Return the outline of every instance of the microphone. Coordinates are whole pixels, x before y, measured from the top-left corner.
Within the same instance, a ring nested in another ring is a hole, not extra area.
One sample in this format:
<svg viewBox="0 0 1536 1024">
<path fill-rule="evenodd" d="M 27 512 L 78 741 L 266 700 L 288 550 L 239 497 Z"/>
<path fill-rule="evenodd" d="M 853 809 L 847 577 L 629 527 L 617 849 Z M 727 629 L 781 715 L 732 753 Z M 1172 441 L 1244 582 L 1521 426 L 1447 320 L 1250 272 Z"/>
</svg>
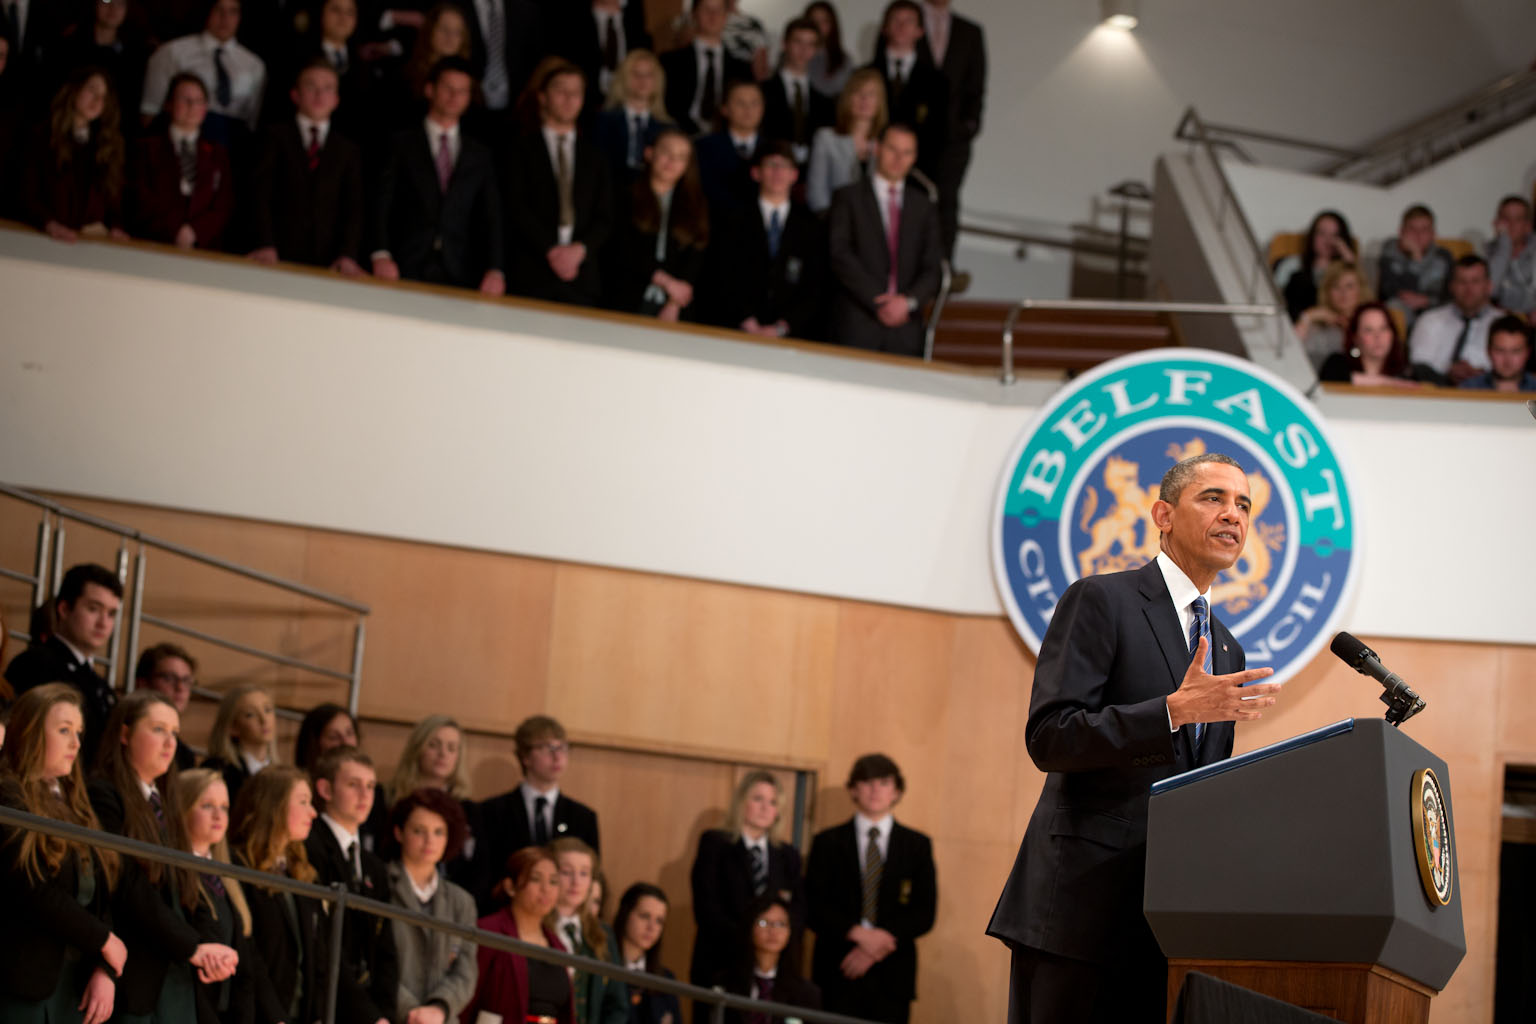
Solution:
<svg viewBox="0 0 1536 1024">
<path fill-rule="evenodd" d="M 1332 641 L 1329 649 L 1353 669 L 1378 681 L 1384 689 L 1381 699 L 1390 709 L 1386 717 L 1392 724 L 1397 725 L 1425 708 L 1426 704 L 1403 679 L 1386 668 L 1372 649 L 1348 632 L 1339 632 Z"/>
</svg>

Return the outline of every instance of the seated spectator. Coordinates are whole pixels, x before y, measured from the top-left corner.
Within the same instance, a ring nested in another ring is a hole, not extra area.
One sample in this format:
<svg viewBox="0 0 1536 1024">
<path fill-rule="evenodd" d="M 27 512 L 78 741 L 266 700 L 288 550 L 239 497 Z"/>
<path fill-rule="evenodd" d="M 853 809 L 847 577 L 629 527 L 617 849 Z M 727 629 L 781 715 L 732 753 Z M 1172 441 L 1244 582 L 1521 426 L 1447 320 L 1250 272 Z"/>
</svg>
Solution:
<svg viewBox="0 0 1536 1024">
<path fill-rule="evenodd" d="M 788 22 L 783 34 L 783 47 L 777 72 L 762 83 L 764 109 L 762 132 L 769 139 L 786 141 L 792 146 L 795 162 L 803 167 L 809 162 L 812 139 L 818 130 L 833 124 L 835 109 L 832 99 L 813 88 L 810 79 L 810 64 L 817 52 L 821 37 L 814 22 L 803 17 Z"/>
<path fill-rule="evenodd" d="M 620 899 L 614 922 L 622 963 L 631 970 L 641 971 L 671 980 L 676 976 L 660 963 L 660 947 L 668 911 L 667 896 L 658 886 L 638 881 L 629 887 Z M 645 990 L 630 983 L 628 1024 L 660 1024 L 683 1021 L 680 1003 L 674 994 Z"/>
<path fill-rule="evenodd" d="M 111 896 L 119 881 L 120 856 L 110 851 L 8 825 L 0 825 L 0 904 L 6 908 L 7 926 L 0 929 L 0 1019 L 11 1021 L 81 1021 L 103 1024 L 113 1013 L 117 977 L 125 967 L 127 947 L 109 925 Z M 80 760 L 80 737 L 85 721 L 80 693 L 65 683 L 49 683 L 22 692 L 10 712 L 7 741 L 0 749 L 0 803 L 11 809 L 99 830 L 100 826 L 88 798 Z"/>
<path fill-rule="evenodd" d="M 692 40 L 689 44 L 663 54 L 660 59 L 665 75 L 665 105 L 672 119 L 687 136 L 710 130 L 715 126 L 728 82 L 754 79 L 750 64 L 729 53 L 722 42 L 728 16 L 726 0 L 693 0 L 691 16 Z"/>
<path fill-rule="evenodd" d="M 469 832 L 459 803 L 441 789 L 424 788 L 406 793 L 390 811 L 398 858 L 389 863 L 390 900 L 401 907 L 470 929 L 476 926 L 475 902 L 470 894 L 440 874 L 440 864 L 456 858 Z M 438 1024 L 457 1019 L 475 992 L 478 973 L 474 944 L 457 936 L 398 920 L 391 923 L 399 962 L 399 990 L 396 1009 L 397 1018 L 410 1024 Z"/>
<path fill-rule="evenodd" d="M 739 0 L 727 0 L 727 18 L 722 34 L 722 42 L 728 55 L 747 65 L 750 70 L 752 80 L 757 81 L 768 77 L 770 72 L 769 51 L 770 37 L 762 22 L 757 18 L 741 9 Z"/>
<path fill-rule="evenodd" d="M 1420 311 L 1445 301 L 1453 259 L 1446 249 L 1436 244 L 1434 215 L 1425 205 L 1413 205 L 1403 213 L 1398 237 L 1384 247 L 1380 257 L 1378 278 L 1380 298 L 1385 304 L 1402 312 L 1409 328 Z"/>
<path fill-rule="evenodd" d="M 110 683 L 91 667 L 91 658 L 106 651 L 121 607 L 123 587 L 116 574 L 102 566 L 84 563 L 71 567 L 63 577 L 53 603 L 53 623 L 47 636 L 34 627 L 31 631 L 32 642 L 12 660 L 5 670 L 5 679 L 18 697 L 33 687 L 55 682 L 66 682 L 82 696 L 79 704 L 85 719 L 81 750 L 82 760 L 93 760 L 107 719 L 117 699 Z"/>
<path fill-rule="evenodd" d="M 282 260 L 329 268 L 347 276 L 359 276 L 364 272 L 357 260 L 362 248 L 364 205 L 361 151 L 357 145 L 334 130 L 332 115 L 338 104 L 338 77 L 335 69 L 322 58 L 315 58 L 297 74 L 290 96 L 298 112 L 266 128 L 251 183 L 252 260 L 269 264 Z"/>
<path fill-rule="evenodd" d="M 1319 287 L 1319 303 L 1302 314 L 1295 326 L 1313 368 L 1317 371 L 1328 357 L 1342 349 L 1344 330 L 1360 303 L 1371 299 L 1362 274 L 1354 264 L 1336 261 L 1330 265 Z"/>
<path fill-rule="evenodd" d="M 276 724 L 275 707 L 271 696 L 260 687 L 246 685 L 237 687 L 226 693 L 220 702 L 209 738 L 205 766 L 220 771 L 233 800 L 238 801 L 240 792 L 247 781 L 276 762 Z"/>
<path fill-rule="evenodd" d="M 1536 375 L 1526 370 L 1532 354 L 1531 328 L 1516 315 L 1505 315 L 1494 321 L 1488 329 L 1487 352 L 1490 368 L 1487 372 L 1462 380 L 1459 386 L 1464 389 L 1512 392 L 1536 392 Z"/>
<path fill-rule="evenodd" d="M 500 1019 L 511 1023 L 548 1017 L 560 1024 L 577 1024 L 572 982 L 564 967 L 483 946 L 477 948 L 478 978 L 475 993 L 459 1019 L 468 1022 Z M 477 921 L 480 929 L 518 938 L 524 942 L 566 952 L 565 947 L 547 922 L 560 893 L 560 878 L 555 858 L 546 847 L 523 847 L 509 857 L 495 891 L 508 904 Z"/>
<path fill-rule="evenodd" d="M 867 181 L 845 186 L 834 195 L 829 222 L 830 265 L 836 284 L 832 301 L 829 341 L 854 347 L 915 356 L 923 355 L 922 306 L 936 296 L 941 278 L 942 240 L 936 207 L 925 190 L 906 179 L 917 159 L 917 137 L 910 127 L 894 122 L 882 132 L 876 153 L 875 174 Z"/>
<path fill-rule="evenodd" d="M 306 855 L 321 885 L 343 885 L 356 895 L 388 902 L 391 889 L 387 866 L 364 846 L 360 833 L 373 811 L 377 777 L 370 758 L 355 747 L 339 747 L 321 755 L 312 774 L 316 803 L 321 807 L 320 822 L 305 839 Z M 363 1024 L 394 1019 L 400 978 L 400 966 L 390 921 L 361 911 L 348 911 L 343 925 L 337 1011 L 343 1020 Z"/>
<path fill-rule="evenodd" d="M 462 729 L 454 719 L 445 715 L 430 715 L 417 724 L 409 735 L 388 789 L 391 799 L 400 800 L 419 789 L 431 789 L 443 792 L 459 807 L 459 813 L 466 823 L 465 834 L 444 858 L 444 869 L 449 878 L 465 888 L 473 888 L 476 883 L 475 870 L 476 836 L 483 831 L 478 806 L 469 800 L 470 784 L 464 767 L 466 754 Z M 398 848 L 391 842 L 381 843 L 378 853 L 388 860 L 398 856 Z M 399 826 L 392 825 L 390 833 Z"/>
<path fill-rule="evenodd" d="M 564 57 L 581 69 L 587 84 L 586 108 L 589 115 L 596 113 L 612 90 L 621 68 L 630 55 L 638 50 L 649 51 L 653 44 L 647 27 L 645 4 L 618 0 L 571 0 L 559 8 L 552 34 L 553 52 Z"/>
<path fill-rule="evenodd" d="M 834 126 L 818 129 L 814 136 L 806 183 L 806 197 L 809 207 L 819 215 L 830 209 L 833 192 L 866 176 L 879 138 L 887 123 L 883 76 L 876 69 L 864 68 L 852 73 L 838 101 Z"/>
<path fill-rule="evenodd" d="M 212 86 L 210 112 L 204 127 L 204 137 L 235 148 L 257 127 L 267 75 L 265 61 L 235 39 L 241 23 L 241 0 L 209 0 L 203 32 L 167 41 L 150 56 L 145 77 L 143 103 L 140 110 L 146 121 L 157 114 L 172 78 L 179 72 L 190 72 Z"/>
<path fill-rule="evenodd" d="M 56 76 L 61 78 L 78 69 L 94 68 L 105 73 L 118 99 L 120 110 L 129 112 L 129 121 L 140 106 L 146 65 L 149 55 L 137 18 L 130 20 L 133 4 L 128 0 L 90 0 L 78 21 L 67 29 L 54 48 L 55 54 L 50 60 Z"/>
<path fill-rule="evenodd" d="M 820 38 L 819 46 L 808 67 L 808 74 L 813 88 L 825 97 L 835 100 L 841 96 L 854 67 L 849 55 L 843 50 L 839 18 L 833 5 L 825 0 L 816 0 L 807 6 L 802 16 L 816 25 Z"/>
<path fill-rule="evenodd" d="M 690 965 L 689 982 L 707 987 L 730 978 L 740 966 L 738 954 L 744 949 L 761 902 L 766 896 L 781 901 L 791 913 L 797 935 L 804 923 L 806 906 L 799 851 L 792 845 L 774 840 L 773 831 L 779 820 L 780 785 L 772 773 L 760 770 L 747 773 L 735 789 L 724 829 L 707 829 L 701 836 L 690 875 L 697 928 Z"/>
<path fill-rule="evenodd" d="M 1299 320 L 1302 314 L 1318 304 L 1318 287 L 1329 266 L 1335 262 L 1358 263 L 1358 248 L 1346 220 L 1337 211 L 1325 210 L 1315 216 L 1308 228 L 1301 256 L 1283 258 L 1274 269 L 1275 282 L 1282 288 L 1288 313 L 1293 322 Z"/>
<path fill-rule="evenodd" d="M 740 81 L 728 84 L 722 110 L 724 125 L 720 130 L 698 137 L 694 143 L 701 182 L 713 218 L 723 219 L 752 205 L 757 190 L 750 173 L 755 165 L 764 139 L 760 133 L 764 107 L 762 92 L 756 83 Z"/>
<path fill-rule="evenodd" d="M 1468 255 L 1457 260 L 1453 269 L 1450 288 L 1451 302 L 1426 311 L 1417 320 L 1409 338 L 1409 358 L 1412 363 L 1426 368 L 1454 386 L 1489 369 L 1487 343 L 1489 325 L 1500 316 L 1500 311 L 1489 303 L 1491 286 L 1487 264 L 1480 256 Z"/>
<path fill-rule="evenodd" d="M 808 208 L 790 198 L 799 174 L 788 142 L 771 142 L 761 148 L 751 177 L 757 184 L 756 202 L 726 219 L 715 236 L 716 253 L 710 260 L 713 285 L 710 305 L 716 312 L 713 322 L 765 337 L 819 338 L 827 265 L 827 238 L 822 223 Z"/>
<path fill-rule="evenodd" d="M 1357 307 L 1343 335 L 1343 344 L 1340 350 L 1329 355 L 1318 371 L 1319 378 L 1324 381 L 1351 383 L 1357 386 L 1417 386 L 1417 382 L 1408 378 L 1409 367 L 1405 346 L 1393 318 L 1385 305 L 1378 302 L 1368 302 Z"/>
<path fill-rule="evenodd" d="M 1501 199 L 1494 225 L 1495 237 L 1490 246 L 1488 258 L 1494 303 L 1507 311 L 1528 316 L 1536 312 L 1536 244 L 1532 244 L 1532 208 L 1530 202 L 1519 196 L 1512 195 Z"/>
<path fill-rule="evenodd" d="M 664 104 L 665 76 L 655 56 L 645 49 L 631 52 L 620 65 L 608 94 L 606 108 L 597 117 L 594 128 L 594 140 L 607 156 L 610 168 L 610 181 L 619 191 L 626 190 L 645 170 L 645 150 L 651 146 L 661 128 L 671 123 Z"/>
<path fill-rule="evenodd" d="M 175 75 L 164 105 L 169 124 L 165 130 L 144 136 L 136 144 L 132 175 L 132 212 L 135 235 L 187 249 L 219 250 L 233 209 L 234 189 L 227 150 L 221 145 L 200 138 L 200 130 L 208 109 L 207 87 L 196 75 L 185 72 Z"/>
<path fill-rule="evenodd" d="M 479 804 L 484 829 L 486 870 L 477 883 L 476 900 L 483 909 L 494 905 L 492 891 L 499 865 L 505 865 L 511 854 L 527 846 L 547 846 L 553 839 L 569 836 L 583 840 L 595 850 L 600 849 L 598 819 L 592 808 L 561 793 L 559 782 L 567 768 L 570 749 L 563 726 L 550 716 L 536 715 L 521 722 L 514 735 L 515 752 L 525 779 L 517 788 Z"/>
<path fill-rule="evenodd" d="M 555 857 L 560 879 L 559 895 L 550 917 L 555 932 L 569 951 L 603 961 L 621 963 L 618 946 L 611 929 L 591 914 L 589 900 L 592 881 L 599 869 L 597 854 L 590 846 L 575 837 L 561 837 L 548 846 Z M 578 969 L 572 979 L 577 1024 L 622 1024 L 628 1019 L 629 1001 L 627 986 L 622 982 Z"/>
<path fill-rule="evenodd" d="M 196 681 L 196 661 L 185 649 L 173 643 L 165 642 L 144 649 L 136 664 L 135 687 L 152 690 L 167 698 L 180 716 L 185 716 Z M 194 767 L 196 759 L 195 751 L 184 742 L 178 733 L 175 761 L 178 771 L 185 771 Z"/>
<path fill-rule="evenodd" d="M 373 273 L 384 280 L 407 279 L 475 288 L 488 295 L 504 295 L 503 215 L 494 159 L 485 144 L 464 136 L 460 123 L 473 95 L 474 83 L 468 64 L 457 58 L 443 58 L 435 66 L 426 87 L 429 106 L 424 124 L 395 135 L 378 184 L 374 224 L 376 239 L 371 258 Z"/>
<path fill-rule="evenodd" d="M 916 0 L 891 0 L 885 9 L 874 61 L 869 65 L 884 76 L 889 119 L 893 122 L 905 123 L 915 131 L 918 139 L 918 165 L 930 181 L 936 181 L 949 138 L 948 117 L 950 102 L 948 78 L 936 66 L 924 39 L 923 11 Z"/>
<path fill-rule="evenodd" d="M 295 738 L 295 764 L 312 776 L 322 754 L 343 747 L 359 747 L 361 732 L 355 717 L 342 705 L 327 702 L 316 706 L 304 715 Z"/>
<path fill-rule="evenodd" d="M 786 948 L 798 948 L 796 926 L 792 920 L 788 903 L 777 894 L 769 893 L 755 900 L 746 926 L 747 938 L 745 945 L 740 937 L 731 945 L 732 950 L 746 948 L 748 954 L 735 956 L 736 962 L 718 979 L 727 992 L 772 1002 L 810 1009 L 822 1009 L 822 997 L 818 986 L 802 978 L 794 955 L 786 955 Z M 763 1018 L 742 1011 L 727 1009 L 725 1019 L 733 1024 L 746 1024 Z M 773 1022 L 786 1018 L 772 1017 Z"/>
<path fill-rule="evenodd" d="M 114 1011 L 119 1019 L 192 1020 L 195 1016 L 194 967 L 203 983 L 218 983 L 232 976 L 239 961 L 234 949 L 225 944 L 205 943 L 186 919 L 186 911 L 195 905 L 199 879 L 191 870 L 131 857 L 123 862 L 123 875 L 113 900 L 114 914 L 130 956 L 118 983 Z M 102 828 L 143 842 L 179 849 L 185 848 L 181 819 L 176 813 L 180 800 L 174 757 L 180 718 L 169 700 L 152 690 L 137 690 L 123 697 L 110 716 L 88 795 Z"/>
<path fill-rule="evenodd" d="M 122 204 L 126 164 L 126 145 L 120 126 L 117 102 L 105 75 L 93 69 L 84 69 L 73 73 L 52 99 L 47 124 L 40 126 L 23 172 L 23 199 L 28 219 L 58 241 L 74 242 L 81 236 L 127 238 L 122 226 Z"/>
<path fill-rule="evenodd" d="M 580 68 L 556 56 L 541 63 L 528 87 L 525 101 L 532 127 L 511 141 L 506 158 L 507 195 L 518 195 L 522 201 L 508 203 L 508 236 L 515 292 L 534 298 L 595 307 L 601 304 L 602 290 L 599 255 L 613 226 L 613 193 L 606 159 L 587 135 L 577 128 L 587 88 Z"/>
<path fill-rule="evenodd" d="M 664 128 L 647 152 L 648 171 L 627 194 L 627 207 L 618 218 L 619 227 L 608 251 L 609 265 L 605 273 L 612 307 L 676 322 L 694 300 L 694 286 L 700 276 L 710 233 L 708 207 L 699 178 L 691 140 L 678 128 Z"/>
<path fill-rule="evenodd" d="M 263 995 L 261 1005 L 279 1008 L 280 1015 L 263 1014 L 263 1019 L 292 1022 L 319 1020 L 323 1014 L 328 966 L 324 961 L 325 939 L 321 931 L 323 910 L 313 899 L 251 885 L 245 891 L 252 922 L 252 942 L 264 970 L 268 992 Z M 310 785 L 302 772 L 294 767 L 275 765 L 253 776 L 236 799 L 230 832 L 234 863 L 304 882 L 315 882 L 318 874 L 308 861 L 305 844 L 315 819 Z"/>
</svg>

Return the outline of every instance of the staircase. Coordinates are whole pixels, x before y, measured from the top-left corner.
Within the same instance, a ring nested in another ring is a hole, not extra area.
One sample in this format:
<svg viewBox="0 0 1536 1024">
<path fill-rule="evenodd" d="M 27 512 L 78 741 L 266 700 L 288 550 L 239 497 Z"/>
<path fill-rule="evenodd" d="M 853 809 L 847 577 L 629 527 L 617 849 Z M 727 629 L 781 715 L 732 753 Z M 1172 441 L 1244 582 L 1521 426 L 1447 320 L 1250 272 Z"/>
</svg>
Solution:
<svg viewBox="0 0 1536 1024">
<path fill-rule="evenodd" d="M 1111 359 L 1145 350 L 1182 344 L 1171 316 L 1158 312 L 1119 312 L 1033 309 L 1022 311 L 1014 327 L 1015 366 L 1020 369 L 1057 370 L 1073 376 Z M 1002 302 L 956 300 L 946 304 L 936 330 L 933 357 L 936 362 L 977 366 L 1001 367 L 1003 327 L 1012 304 Z"/>
</svg>

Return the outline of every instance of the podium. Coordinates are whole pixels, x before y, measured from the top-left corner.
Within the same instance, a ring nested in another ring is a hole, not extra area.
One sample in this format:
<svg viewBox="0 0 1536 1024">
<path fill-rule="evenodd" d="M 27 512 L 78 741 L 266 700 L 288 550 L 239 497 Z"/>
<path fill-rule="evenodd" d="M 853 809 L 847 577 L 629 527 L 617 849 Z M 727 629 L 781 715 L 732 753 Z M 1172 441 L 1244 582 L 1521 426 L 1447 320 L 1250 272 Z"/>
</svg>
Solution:
<svg viewBox="0 0 1536 1024">
<path fill-rule="evenodd" d="M 1348 719 L 1289 740 L 1164 780 L 1153 787 L 1150 801 L 1144 910 L 1169 964 L 1169 1012 L 1186 973 L 1198 971 L 1339 1020 L 1375 1024 L 1428 1021 L 1429 999 L 1447 983 L 1466 952 L 1447 766 L 1442 760 L 1384 721 Z"/>
</svg>

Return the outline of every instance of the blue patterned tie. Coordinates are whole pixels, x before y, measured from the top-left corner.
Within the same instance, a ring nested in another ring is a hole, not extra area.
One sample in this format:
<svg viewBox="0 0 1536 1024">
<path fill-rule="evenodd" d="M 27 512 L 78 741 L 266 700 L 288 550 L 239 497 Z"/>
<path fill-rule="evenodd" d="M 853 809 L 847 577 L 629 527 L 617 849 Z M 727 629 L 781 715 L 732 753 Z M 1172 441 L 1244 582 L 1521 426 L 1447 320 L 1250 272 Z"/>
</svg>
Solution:
<svg viewBox="0 0 1536 1024">
<path fill-rule="evenodd" d="M 771 213 L 767 227 L 767 237 L 770 259 L 776 259 L 780 246 L 782 236 L 783 226 L 779 211 L 776 207 Z"/>
<path fill-rule="evenodd" d="M 1202 637 L 1206 639 L 1207 645 L 1202 668 L 1207 673 L 1212 673 L 1211 633 L 1210 635 L 1208 603 L 1205 597 L 1201 596 L 1196 598 L 1192 605 L 1193 617 L 1189 634 L 1190 653 L 1192 658 L 1197 648 L 1198 642 Z M 1205 723 L 1195 723 L 1195 743 L 1197 752 L 1205 730 Z"/>
</svg>

